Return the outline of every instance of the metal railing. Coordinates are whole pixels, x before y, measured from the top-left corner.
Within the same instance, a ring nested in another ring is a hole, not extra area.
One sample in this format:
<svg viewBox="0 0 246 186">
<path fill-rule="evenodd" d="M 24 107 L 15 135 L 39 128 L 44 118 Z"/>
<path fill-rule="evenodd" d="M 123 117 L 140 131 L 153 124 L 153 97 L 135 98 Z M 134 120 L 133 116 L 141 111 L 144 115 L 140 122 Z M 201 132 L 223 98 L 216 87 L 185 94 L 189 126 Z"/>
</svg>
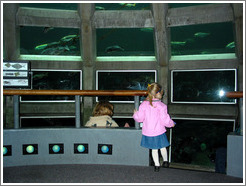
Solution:
<svg viewBox="0 0 246 186">
<path fill-rule="evenodd" d="M 80 105 L 81 96 L 134 96 L 134 109 L 138 109 L 140 102 L 139 96 L 145 96 L 147 95 L 147 91 L 141 90 L 15 90 L 5 89 L 7 90 L 3 90 L 3 95 L 9 96 L 13 96 L 14 121 L 14 128 L 16 129 L 20 128 L 19 119 L 19 113 L 20 96 L 23 95 L 70 95 L 75 96 L 75 127 L 79 129 L 81 125 L 80 120 L 80 112 L 81 114 Z M 135 122 L 135 128 L 138 129 L 140 128 L 138 122 Z"/>
</svg>

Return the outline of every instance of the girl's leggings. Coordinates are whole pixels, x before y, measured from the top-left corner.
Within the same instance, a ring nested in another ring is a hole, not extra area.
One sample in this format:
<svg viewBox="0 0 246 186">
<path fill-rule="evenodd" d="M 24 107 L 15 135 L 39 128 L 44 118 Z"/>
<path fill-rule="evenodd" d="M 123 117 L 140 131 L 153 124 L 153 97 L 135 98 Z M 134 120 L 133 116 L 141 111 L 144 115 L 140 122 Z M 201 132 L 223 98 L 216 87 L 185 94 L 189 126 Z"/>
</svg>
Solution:
<svg viewBox="0 0 246 186">
<path fill-rule="evenodd" d="M 155 166 L 160 166 L 159 156 L 158 153 L 158 149 L 152 149 L 152 155 Z M 160 149 L 162 157 L 163 157 L 163 161 L 167 161 L 167 150 L 165 146 L 164 148 L 162 148 Z"/>
</svg>

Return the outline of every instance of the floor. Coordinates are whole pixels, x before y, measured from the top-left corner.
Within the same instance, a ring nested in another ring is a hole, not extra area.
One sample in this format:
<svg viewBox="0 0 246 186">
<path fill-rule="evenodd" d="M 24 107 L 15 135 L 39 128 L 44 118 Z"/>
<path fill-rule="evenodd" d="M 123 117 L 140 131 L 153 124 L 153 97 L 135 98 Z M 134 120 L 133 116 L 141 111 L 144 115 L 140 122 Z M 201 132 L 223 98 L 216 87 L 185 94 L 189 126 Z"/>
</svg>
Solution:
<svg viewBox="0 0 246 186">
<path fill-rule="evenodd" d="M 174 168 L 161 168 L 159 172 L 154 172 L 154 166 L 136 166 L 114 165 L 85 164 L 77 164 L 75 165 L 41 165 L 29 166 L 7 167 L 3 168 L 3 183 L 72 183 L 77 183 L 81 184 L 92 183 L 100 184 L 105 183 L 120 183 L 124 184 L 129 183 L 161 183 L 163 184 L 174 183 L 239 183 L 243 184 L 244 180 L 240 178 L 229 176 L 225 174 L 210 172 L 189 170 L 185 170 Z"/>
</svg>

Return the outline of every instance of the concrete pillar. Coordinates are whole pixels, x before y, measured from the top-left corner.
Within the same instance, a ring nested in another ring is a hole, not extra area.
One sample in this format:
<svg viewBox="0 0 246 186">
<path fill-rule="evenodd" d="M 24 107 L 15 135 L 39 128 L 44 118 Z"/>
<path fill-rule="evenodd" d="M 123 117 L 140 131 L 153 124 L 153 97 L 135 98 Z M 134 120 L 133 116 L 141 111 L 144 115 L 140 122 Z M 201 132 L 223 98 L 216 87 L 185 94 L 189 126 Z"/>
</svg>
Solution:
<svg viewBox="0 0 246 186">
<path fill-rule="evenodd" d="M 234 22 L 234 30 L 235 46 L 236 46 L 235 50 L 238 61 L 238 91 L 243 91 L 243 82 L 244 84 L 243 77 L 243 51 L 244 53 L 243 46 L 243 4 L 241 3 L 233 3 L 232 6 L 233 10 Z M 243 99 L 241 98 L 242 99 L 238 99 L 239 109 L 240 134 L 243 135 Z"/>
<path fill-rule="evenodd" d="M 171 55 L 170 42 L 170 30 L 166 25 L 166 18 L 168 10 L 168 4 L 163 3 L 159 4 L 160 3 L 156 3 L 152 4 L 152 12 L 154 20 L 155 33 L 155 37 L 154 39 L 156 48 L 155 49 L 157 59 L 158 67 L 159 65 L 158 72 L 158 78 L 159 82 L 158 83 L 162 85 L 163 89 L 164 89 L 165 95 L 162 100 L 166 103 L 168 102 L 168 93 L 167 95 L 168 89 L 168 81 L 169 83 L 168 74 L 168 68 L 169 60 Z"/>
<path fill-rule="evenodd" d="M 19 58 L 20 52 L 20 30 L 19 26 L 16 26 L 16 14 L 20 5 L 13 3 L 4 3 L 3 6 L 3 30 L 4 40 L 3 45 L 5 57 L 5 60 L 16 60 Z"/>
<path fill-rule="evenodd" d="M 80 3 L 78 9 L 81 20 L 81 35 L 80 39 L 81 45 L 82 46 L 81 51 L 83 62 L 83 85 L 82 85 L 84 90 L 91 90 L 95 89 L 94 72 L 94 67 L 96 59 L 96 31 L 93 25 L 93 17 L 95 9 L 95 5 L 92 3 L 82 3 L 81 5 Z M 92 113 L 93 107 L 93 101 L 94 97 L 83 97 L 83 123 L 80 125 L 85 125 Z"/>
</svg>

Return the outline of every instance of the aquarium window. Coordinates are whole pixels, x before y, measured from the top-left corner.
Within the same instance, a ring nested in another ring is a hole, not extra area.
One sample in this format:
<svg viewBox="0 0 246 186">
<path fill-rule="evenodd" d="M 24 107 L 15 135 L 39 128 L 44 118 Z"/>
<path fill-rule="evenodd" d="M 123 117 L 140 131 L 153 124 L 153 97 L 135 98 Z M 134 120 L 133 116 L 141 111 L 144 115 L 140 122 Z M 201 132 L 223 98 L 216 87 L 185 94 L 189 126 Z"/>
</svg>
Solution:
<svg viewBox="0 0 246 186">
<path fill-rule="evenodd" d="M 96 3 L 95 5 L 95 9 L 96 11 L 99 10 L 150 10 L 151 4 L 149 3 Z"/>
<path fill-rule="evenodd" d="M 157 81 L 157 74 L 156 70 L 97 70 L 96 73 L 96 90 L 147 90 L 148 83 L 149 84 Z M 111 102 L 118 102 L 133 103 L 134 101 L 134 96 L 100 96 L 95 99 L 99 100 L 107 100 Z M 142 100 L 146 98 L 142 97 L 139 99 Z"/>
<path fill-rule="evenodd" d="M 203 55 L 210 55 L 214 54 L 218 55 L 219 53 L 223 58 L 223 54 L 234 54 L 231 56 L 235 56 L 235 45 L 233 33 L 233 26 L 232 22 L 228 22 L 224 23 L 215 23 L 209 24 L 191 25 L 187 26 L 171 27 L 171 55 L 176 56 L 191 55 L 191 61 L 193 56 L 198 55 L 202 56 Z M 179 59 L 184 61 L 184 58 Z M 196 60 L 195 56 L 193 59 Z"/>
<path fill-rule="evenodd" d="M 151 56 L 155 56 L 154 47 L 154 35 L 153 28 L 111 28 L 109 29 L 97 29 L 96 31 L 97 49 L 97 57 L 104 56 L 134 56 L 138 57 Z"/>
<path fill-rule="evenodd" d="M 118 127 L 124 127 L 126 123 L 128 123 L 130 127 L 136 128 L 135 127 L 135 120 L 131 117 L 133 116 L 113 116 L 113 120 L 120 126 Z"/>
<path fill-rule="evenodd" d="M 48 70 L 36 69 L 32 69 L 32 89 L 35 90 L 81 90 L 82 88 L 82 71 L 80 70 Z M 21 102 L 74 102 L 75 98 L 74 96 L 66 96 L 46 95 L 27 95 L 25 96 L 21 96 Z"/>
<path fill-rule="evenodd" d="M 63 56 L 80 56 L 80 45 L 79 39 L 80 41 L 79 29 L 71 28 L 65 28 L 43 27 L 35 27 L 25 26 L 20 28 L 20 54 L 23 55 L 40 55 Z"/>
<path fill-rule="evenodd" d="M 181 103 L 214 104 L 235 104 L 237 99 L 227 98 L 226 96 L 226 92 L 235 91 L 237 90 L 237 73 L 236 69 L 199 69 L 195 70 L 171 70 L 171 103 Z"/>
<path fill-rule="evenodd" d="M 54 128 L 71 127 L 75 127 L 75 116 L 21 116 L 20 119 L 20 127 L 23 128 Z"/>
<path fill-rule="evenodd" d="M 171 146 L 168 153 L 172 152 L 170 157 L 173 167 L 176 164 L 180 164 L 184 167 L 190 166 L 194 168 L 202 168 L 206 170 L 217 171 L 218 166 L 225 166 L 226 160 L 225 156 L 222 152 L 226 153 L 227 141 L 227 135 L 235 130 L 235 120 L 213 119 L 186 118 L 185 118 L 172 118 L 176 123 L 175 128 L 171 129 Z"/>
<path fill-rule="evenodd" d="M 186 7 L 193 6 L 206 5 L 210 3 L 168 3 L 169 8 L 177 8 Z"/>
<path fill-rule="evenodd" d="M 58 2 L 60 3 L 21 3 L 19 4 L 21 8 L 22 7 L 36 8 L 39 9 L 53 9 L 70 10 L 77 10 L 78 5 L 75 3 L 62 3 Z"/>
</svg>

